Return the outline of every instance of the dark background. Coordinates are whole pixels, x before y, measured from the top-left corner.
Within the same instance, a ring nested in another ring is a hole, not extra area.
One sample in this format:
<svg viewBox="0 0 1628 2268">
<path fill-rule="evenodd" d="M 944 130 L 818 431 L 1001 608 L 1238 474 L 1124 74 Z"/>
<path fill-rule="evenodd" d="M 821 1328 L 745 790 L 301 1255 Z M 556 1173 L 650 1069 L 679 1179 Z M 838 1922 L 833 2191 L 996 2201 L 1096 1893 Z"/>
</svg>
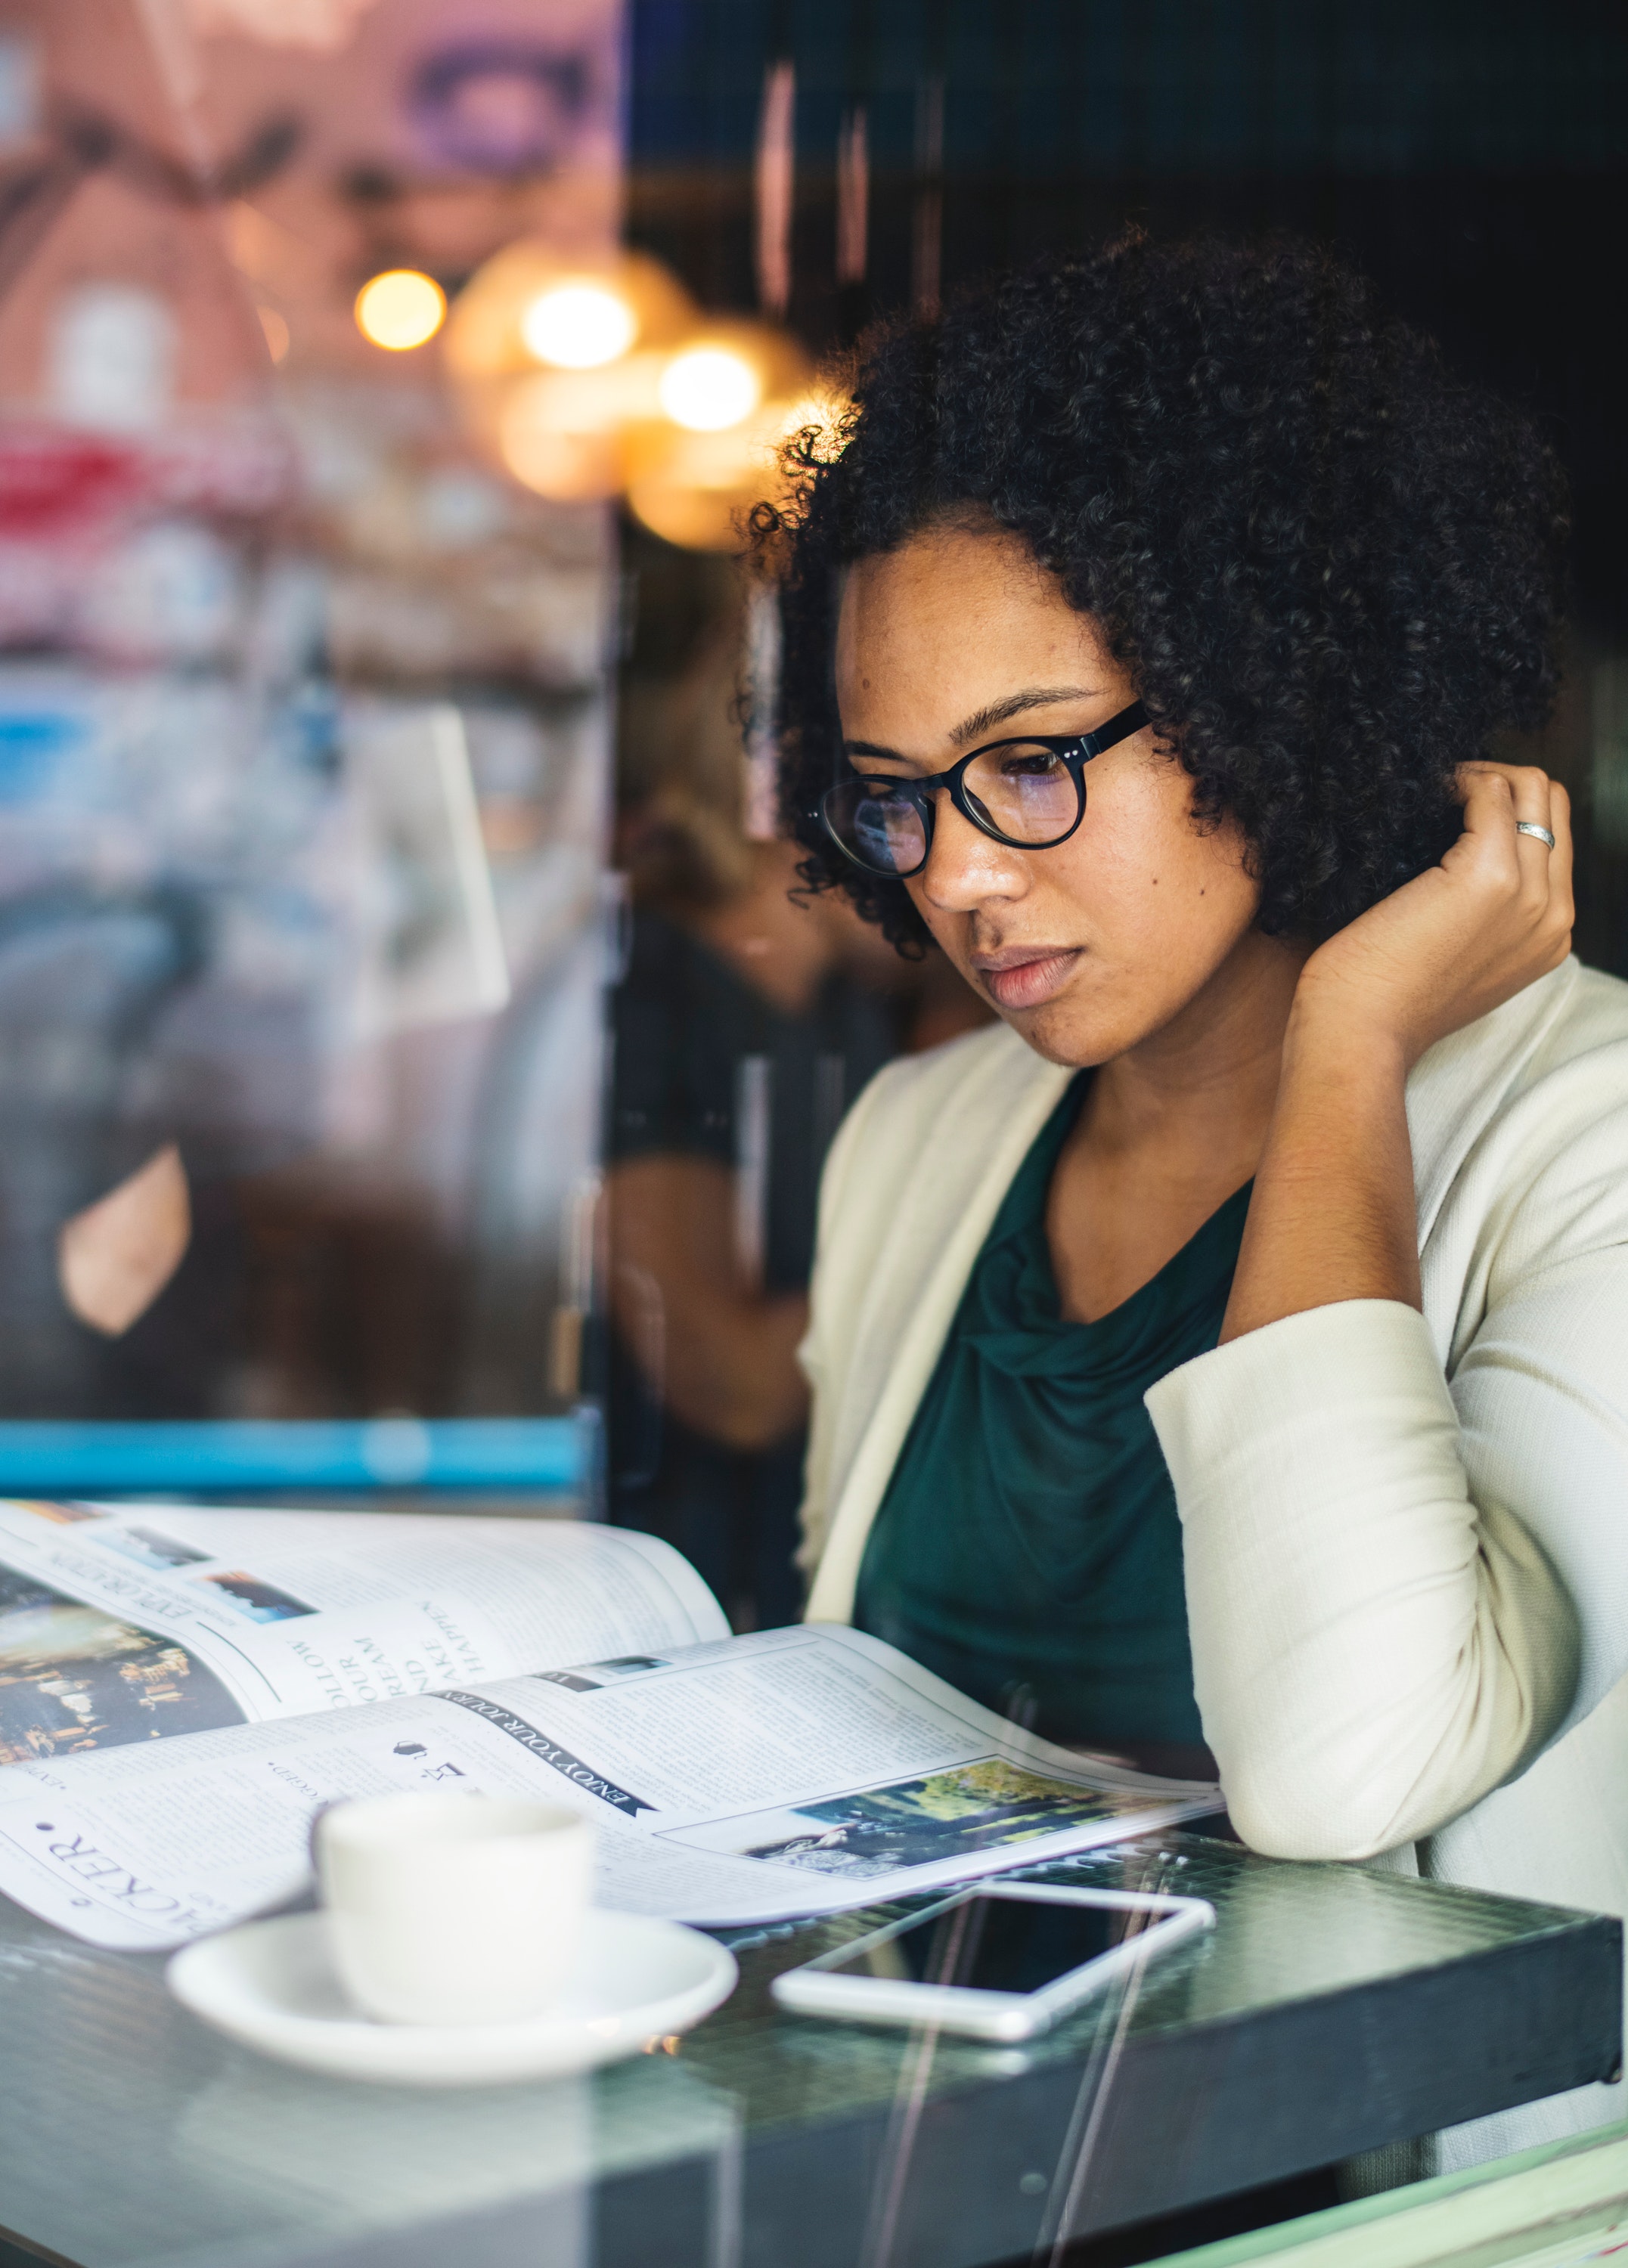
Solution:
<svg viewBox="0 0 1628 2268">
<path fill-rule="evenodd" d="M 1628 762 L 1599 673 L 1628 651 L 1628 377 L 1619 349 L 1628 260 L 1628 5 L 1615 0 L 631 0 L 630 229 L 713 308 L 754 308 L 753 158 L 766 67 L 789 58 L 798 73 L 792 326 L 819 351 L 845 343 L 869 318 L 931 291 L 936 219 L 942 290 L 1053 247 L 1093 246 L 1135 220 L 1159 235 L 1293 229 L 1325 240 L 1376 278 L 1391 304 L 1437 338 L 1457 367 L 1495 384 L 1534 413 L 1569 468 L 1574 497 L 1573 663 L 1559 711 L 1536 753 L 1573 787 L 1580 809 L 1580 946 L 1588 960 L 1628 970 L 1628 825 L 1612 818 L 1609 785 L 1593 824 L 1595 774 Z M 842 120 L 862 103 L 873 162 L 868 280 L 839 288 L 835 276 L 836 152 Z M 643 538 L 640 581 L 670 595 L 642 608 L 638 645 L 674 637 L 682 576 L 661 573 Z M 932 163 L 933 85 L 942 85 L 942 165 Z"/>
</svg>

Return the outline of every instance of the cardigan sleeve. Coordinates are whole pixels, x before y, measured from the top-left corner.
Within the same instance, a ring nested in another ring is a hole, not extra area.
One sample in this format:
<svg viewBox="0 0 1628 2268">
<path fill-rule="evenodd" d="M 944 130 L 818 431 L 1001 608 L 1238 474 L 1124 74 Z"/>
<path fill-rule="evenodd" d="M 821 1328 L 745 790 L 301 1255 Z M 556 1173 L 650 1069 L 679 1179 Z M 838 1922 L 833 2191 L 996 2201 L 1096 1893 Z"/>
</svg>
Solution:
<svg viewBox="0 0 1628 2268">
<path fill-rule="evenodd" d="M 1181 1515 L 1196 1690 L 1234 1822 L 1249 1844 L 1270 1854 L 1304 1859 L 1362 1859 L 1433 1831 L 1521 1769 L 1560 1727 L 1578 1684 L 1579 1626 L 1568 1591 L 1526 1521 L 1515 1514 L 1526 1455 L 1500 1421 L 1501 1462 L 1467 1435 L 1425 1318 L 1401 1303 L 1360 1300 L 1292 1315 L 1188 1363 L 1158 1383 L 1145 1397 L 1173 1478 Z M 1560 1454 L 1595 1487 L 1622 1491 L 1628 1468 L 1619 1454 L 1602 1461 L 1565 1385 L 1549 1388 L 1546 1425 L 1521 1418 L 1540 1454 Z M 1518 1318 L 1489 1318 L 1492 1336 L 1542 1405 L 1542 1360 Z M 1624 1278 L 1613 1253 L 1618 1308 Z M 1615 1370 L 1617 1346 L 1598 1352 Z"/>
</svg>

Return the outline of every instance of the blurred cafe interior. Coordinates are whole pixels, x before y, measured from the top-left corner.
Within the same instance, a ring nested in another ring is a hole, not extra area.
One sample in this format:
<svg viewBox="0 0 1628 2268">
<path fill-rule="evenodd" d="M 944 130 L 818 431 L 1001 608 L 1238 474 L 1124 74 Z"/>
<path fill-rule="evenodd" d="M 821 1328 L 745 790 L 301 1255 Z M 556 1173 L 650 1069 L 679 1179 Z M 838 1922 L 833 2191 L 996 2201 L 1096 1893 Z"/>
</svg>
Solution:
<svg viewBox="0 0 1628 2268">
<path fill-rule="evenodd" d="M 0 0 L 0 1496 L 24 1500 L 357 1512 L 608 1525 L 674 1545 L 709 1585 L 737 1638 L 797 1624 L 808 1389 L 799 1367 L 822 1165 L 845 1111 L 879 1069 L 992 1020 L 941 953 L 904 958 L 838 894 L 806 888 L 777 795 L 777 603 L 744 551 L 753 507 L 783 497 L 787 437 L 840 432 L 843 357 L 879 318 L 935 313 L 982 277 L 1121 238 L 1296 237 L 1335 248 L 1464 374 L 1517 403 L 1562 460 L 1572 492 L 1564 682 L 1548 722 L 1499 750 L 1563 782 L 1573 799 L 1580 957 L 1628 977 L 1628 420 L 1622 352 L 1628 219 L 1628 16 L 1594 0 Z M 766 2087 L 803 2172 L 751 2174 L 754 2041 L 740 2005 L 622 2067 L 614 2106 L 524 2114 L 520 2091 L 479 2098 L 281 2075 L 278 2094 L 174 2047 L 175 2153 L 214 2167 L 172 2229 L 144 2190 L 83 2237 L 33 2208 L 0 2146 L 0 2258 L 126 2268 L 351 2259 L 392 2228 L 400 2259 L 967 2268 L 1017 2258 L 1102 2268 L 1217 2243 L 1216 2268 L 1271 2240 L 1295 2264 L 1602 2258 L 1628 2225 L 1628 2129 L 1455 2173 L 1418 2137 L 1612 2075 L 1559 2036 L 1482 2096 L 1416 2088 L 1405 2052 L 1492 2068 L 1470 2014 L 1537 2003 L 1610 1996 L 1558 1924 L 1502 1923 L 1442 1889 L 1440 1912 L 1363 1909 L 1320 1982 L 1349 2051 L 1405 2002 L 1414 2047 L 1383 2050 L 1385 2116 L 1338 2112 L 1253 2167 L 1079 2205 L 1124 2134 L 1104 2120 L 1122 2036 L 1083 2048 L 1052 2135 L 1057 2073 L 961 2045 L 851 2080 L 856 2157 L 823 2160 L 804 2131 L 851 2115 L 837 2027 L 808 2021 Z M 1300 1992 L 1287 1939 L 1320 1923 L 1260 1891 L 1249 2003 L 1215 2000 L 1204 2039 Z M 1142 2149 L 1225 2088 L 1196 2048 L 1138 2098 Z M 1305 2103 L 1337 2097 L 1309 2000 L 1304 2035 L 1268 2043 Z M 946 2104 L 939 2152 L 972 2202 L 933 2214 L 915 2126 Z M 652 2134 L 703 2183 L 609 2190 Z M 796 2231 L 825 2211 L 826 2185 L 865 2193 L 829 2253 Z M 77 2143 L 92 2161 L 125 2112 L 105 2075 Z M 565 2165 L 594 2170 L 574 2205 L 526 2218 Z M 130 2025 L 113 1963 L 84 2023 Z"/>
</svg>

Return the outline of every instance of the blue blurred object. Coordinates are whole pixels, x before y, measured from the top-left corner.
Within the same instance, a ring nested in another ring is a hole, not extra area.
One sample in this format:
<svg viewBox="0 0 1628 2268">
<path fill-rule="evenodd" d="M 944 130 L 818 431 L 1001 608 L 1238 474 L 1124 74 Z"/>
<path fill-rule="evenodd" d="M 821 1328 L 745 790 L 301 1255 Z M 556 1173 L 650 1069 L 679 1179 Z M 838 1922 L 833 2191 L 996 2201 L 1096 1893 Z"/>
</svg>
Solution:
<svg viewBox="0 0 1628 2268">
<path fill-rule="evenodd" d="M 0 1491 L 92 1494 L 129 1491 L 320 1488 L 356 1491 L 392 1487 L 562 1491 L 580 1487 L 589 1476 L 593 1455 L 588 1425 L 576 1418 L 438 1419 L 394 1417 L 360 1421 L 0 1422 Z"/>
<path fill-rule="evenodd" d="M 87 730 L 82 719 L 58 711 L 46 709 L 0 714 L 0 804 L 24 804 L 41 795 L 50 783 L 59 759 L 85 740 Z"/>
</svg>

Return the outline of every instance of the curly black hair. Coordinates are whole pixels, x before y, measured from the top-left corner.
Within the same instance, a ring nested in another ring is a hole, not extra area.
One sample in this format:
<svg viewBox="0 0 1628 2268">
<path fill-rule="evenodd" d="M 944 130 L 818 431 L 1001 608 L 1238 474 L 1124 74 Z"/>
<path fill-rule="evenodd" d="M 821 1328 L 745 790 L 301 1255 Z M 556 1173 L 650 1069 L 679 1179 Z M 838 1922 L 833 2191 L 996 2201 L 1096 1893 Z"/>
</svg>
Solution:
<svg viewBox="0 0 1628 2268">
<path fill-rule="evenodd" d="M 1554 697 L 1566 523 L 1564 482 L 1553 454 L 1521 415 L 1448 372 L 1433 342 L 1382 313 L 1367 282 L 1307 243 L 1158 245 L 1132 235 L 1093 256 L 1050 261 L 967 295 L 939 319 L 899 320 L 867 334 L 839 381 L 850 405 L 835 433 L 811 429 L 788 445 L 788 501 L 755 515 L 754 548 L 777 580 L 783 643 L 777 706 L 783 820 L 809 854 L 801 873 L 811 888 L 842 887 L 903 952 L 919 952 L 927 934 L 902 886 L 867 876 L 843 858 L 812 814 L 843 766 L 831 663 L 841 569 L 943 519 L 974 513 L 1018 534 L 1096 625 L 1137 686 L 1161 740 L 1191 775 L 1198 823 L 1232 816 L 1246 836 L 1265 932 L 1325 937 L 1438 858 L 1459 828 L 1450 776 L 1500 728 L 1539 724 Z"/>
</svg>

